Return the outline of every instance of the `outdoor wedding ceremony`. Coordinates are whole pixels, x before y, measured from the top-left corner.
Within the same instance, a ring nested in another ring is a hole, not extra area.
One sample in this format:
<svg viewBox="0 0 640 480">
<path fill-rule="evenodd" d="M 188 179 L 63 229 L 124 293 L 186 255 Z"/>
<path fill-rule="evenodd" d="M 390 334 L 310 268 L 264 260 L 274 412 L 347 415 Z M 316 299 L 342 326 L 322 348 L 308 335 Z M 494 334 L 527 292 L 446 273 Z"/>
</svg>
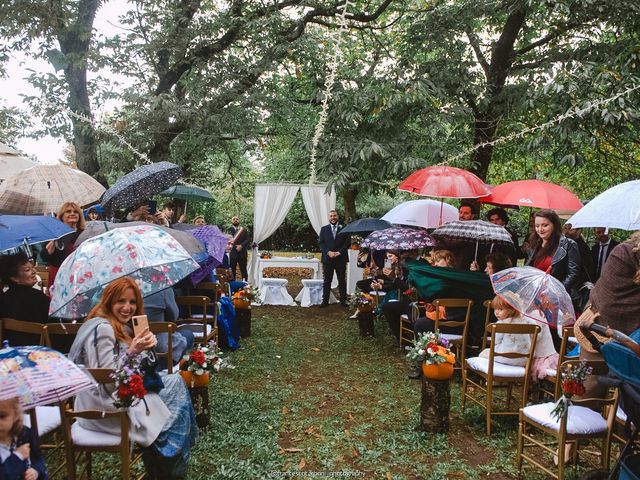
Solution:
<svg viewBox="0 0 640 480">
<path fill-rule="evenodd" d="M 640 4 L 633 0 L 341 1 L 257 1 L 19 0 L 0 4 L 0 362 L 0 480 L 85 479 L 197 479 L 352 478 L 398 480 L 475 479 L 640 480 Z"/>
</svg>

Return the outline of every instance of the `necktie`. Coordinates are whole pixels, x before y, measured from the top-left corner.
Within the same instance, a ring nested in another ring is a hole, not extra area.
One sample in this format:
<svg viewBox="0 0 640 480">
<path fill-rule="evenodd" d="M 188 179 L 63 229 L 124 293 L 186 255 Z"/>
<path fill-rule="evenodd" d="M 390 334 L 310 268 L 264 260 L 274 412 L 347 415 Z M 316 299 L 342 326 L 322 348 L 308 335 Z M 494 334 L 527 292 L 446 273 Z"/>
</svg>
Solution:
<svg viewBox="0 0 640 480">
<path fill-rule="evenodd" d="M 334 240 L 336 236 L 336 229 L 337 229 L 336 225 L 332 225 L 332 233 Z"/>
<path fill-rule="evenodd" d="M 605 245 L 600 245 L 600 249 L 598 261 L 597 270 L 597 276 L 599 277 L 601 273 L 604 261 L 604 256 L 607 246 Z"/>
</svg>

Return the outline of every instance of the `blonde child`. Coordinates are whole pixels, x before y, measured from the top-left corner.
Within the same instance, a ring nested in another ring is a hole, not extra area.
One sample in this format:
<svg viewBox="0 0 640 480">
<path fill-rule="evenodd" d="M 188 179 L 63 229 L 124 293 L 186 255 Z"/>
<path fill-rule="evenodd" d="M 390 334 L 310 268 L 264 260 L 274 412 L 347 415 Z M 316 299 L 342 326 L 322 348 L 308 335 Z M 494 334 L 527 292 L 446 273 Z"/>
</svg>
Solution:
<svg viewBox="0 0 640 480">
<path fill-rule="evenodd" d="M 522 324 L 535 324 L 542 328 L 537 338 L 533 361 L 531 367 L 532 377 L 534 381 L 545 377 L 547 368 L 556 368 L 558 355 L 554 347 L 549 328 L 545 320 L 538 321 L 528 318 L 523 318 L 502 296 L 496 296 L 491 303 L 499 323 Z M 512 352 L 517 353 L 526 353 L 530 350 L 531 341 L 529 335 L 515 334 L 496 334 L 495 353 L 502 353 Z M 498 357 L 494 360 L 498 363 L 521 366 L 526 365 L 526 357 L 516 358 Z M 480 353 L 480 357 L 489 358 L 489 349 L 485 349 Z"/>
<path fill-rule="evenodd" d="M 22 413 L 18 398 L 0 401 L 0 478 L 4 480 L 44 480 L 49 478 L 37 440 L 28 427 L 23 426 L 22 419 Z"/>
</svg>

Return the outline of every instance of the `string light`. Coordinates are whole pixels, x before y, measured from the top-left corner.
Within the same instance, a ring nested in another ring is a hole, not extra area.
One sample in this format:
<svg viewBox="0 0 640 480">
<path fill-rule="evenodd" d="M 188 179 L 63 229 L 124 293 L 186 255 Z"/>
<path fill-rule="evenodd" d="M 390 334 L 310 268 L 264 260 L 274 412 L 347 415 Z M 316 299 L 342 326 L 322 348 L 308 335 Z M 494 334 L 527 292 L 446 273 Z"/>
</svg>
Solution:
<svg viewBox="0 0 640 480">
<path fill-rule="evenodd" d="M 334 42 L 335 45 L 329 66 L 329 71 L 326 77 L 322 97 L 322 105 L 318 122 L 315 129 L 311 144 L 310 163 L 310 174 L 309 183 L 312 184 L 316 182 L 317 168 L 316 169 L 317 148 L 324 131 L 328 115 L 328 105 L 331 98 L 333 89 L 335 82 L 338 64 L 342 57 L 342 51 L 343 33 L 347 31 L 348 27 L 346 19 L 347 9 L 352 4 L 349 0 L 345 0 L 340 14 L 338 18 L 340 26 L 338 30 L 333 32 Z"/>
</svg>

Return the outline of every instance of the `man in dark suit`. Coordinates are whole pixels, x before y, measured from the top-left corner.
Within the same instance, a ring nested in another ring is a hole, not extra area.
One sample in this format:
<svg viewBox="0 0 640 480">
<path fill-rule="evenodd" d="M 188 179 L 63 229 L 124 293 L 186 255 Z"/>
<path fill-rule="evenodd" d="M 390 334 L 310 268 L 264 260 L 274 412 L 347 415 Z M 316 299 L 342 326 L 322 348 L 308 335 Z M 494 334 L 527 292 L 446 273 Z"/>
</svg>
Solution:
<svg viewBox="0 0 640 480">
<path fill-rule="evenodd" d="M 329 211 L 329 224 L 322 227 L 319 236 L 319 243 L 322 255 L 323 273 L 324 277 L 323 290 L 323 299 L 320 308 L 328 306 L 329 298 L 334 271 L 338 277 L 338 281 L 340 297 L 340 302 L 342 306 L 347 306 L 346 279 L 346 266 L 348 259 L 349 235 L 338 235 L 342 227 L 339 223 L 339 215 L 335 210 Z"/>
<path fill-rule="evenodd" d="M 596 227 L 595 230 L 596 242 L 591 249 L 592 257 L 596 267 L 596 273 L 594 283 L 600 276 L 603 268 L 613 248 L 620 243 L 610 238 L 606 232 L 606 228 L 602 227 Z"/>
<path fill-rule="evenodd" d="M 247 266 L 248 248 L 250 241 L 247 229 L 240 226 L 239 217 L 236 215 L 231 218 L 232 225 L 227 229 L 226 233 L 230 234 L 232 238 L 231 242 L 232 246 L 229 256 L 232 275 L 232 279 L 236 280 L 236 267 L 239 265 L 242 278 L 245 282 L 248 278 Z"/>
</svg>

